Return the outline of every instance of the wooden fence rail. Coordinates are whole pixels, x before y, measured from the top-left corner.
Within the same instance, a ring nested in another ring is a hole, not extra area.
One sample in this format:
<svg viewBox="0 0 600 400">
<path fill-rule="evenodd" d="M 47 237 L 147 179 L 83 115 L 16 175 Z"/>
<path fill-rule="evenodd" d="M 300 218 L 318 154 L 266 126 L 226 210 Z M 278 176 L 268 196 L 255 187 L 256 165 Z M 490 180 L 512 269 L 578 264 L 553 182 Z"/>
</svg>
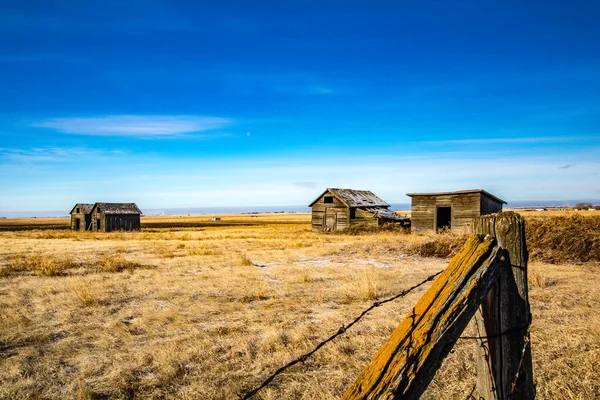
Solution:
<svg viewBox="0 0 600 400">
<path fill-rule="evenodd" d="M 530 348 L 525 346 L 528 341 L 528 326 L 530 319 L 526 278 L 527 254 L 522 216 L 514 213 L 500 213 L 477 219 L 474 223 L 475 234 L 470 237 L 461 250 L 451 261 L 448 268 L 438 277 L 376 354 L 371 362 L 346 391 L 341 399 L 418 399 L 424 391 L 472 317 L 477 313 L 476 325 L 480 328 L 477 351 L 478 366 L 477 397 L 485 400 L 514 399 L 531 399 L 535 396 L 532 380 Z M 524 377 L 518 381 L 516 387 L 512 387 L 515 376 Z"/>
</svg>

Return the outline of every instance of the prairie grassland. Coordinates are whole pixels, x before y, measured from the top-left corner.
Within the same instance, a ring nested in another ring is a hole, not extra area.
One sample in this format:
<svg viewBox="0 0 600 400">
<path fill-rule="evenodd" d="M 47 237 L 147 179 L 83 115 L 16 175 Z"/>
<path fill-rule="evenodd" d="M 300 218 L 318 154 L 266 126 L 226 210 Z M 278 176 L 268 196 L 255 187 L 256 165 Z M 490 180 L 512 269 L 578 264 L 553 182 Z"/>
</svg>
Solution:
<svg viewBox="0 0 600 400">
<path fill-rule="evenodd" d="M 269 373 L 308 350 L 352 319 L 375 300 L 391 296 L 447 266 L 447 259 L 423 256 L 450 254 L 461 237 L 417 236 L 399 232 L 346 235 L 312 233 L 305 215 L 295 215 L 283 225 L 273 218 L 251 226 L 211 226 L 194 229 L 152 229 L 139 232 L 87 233 L 36 230 L 0 233 L 0 399 L 27 399 L 31 398 L 122 399 L 136 398 L 231 399 L 256 385 Z M 532 342 L 535 377 L 539 399 L 591 399 L 600 397 L 600 300 L 597 263 L 551 264 L 532 262 L 530 272 L 530 292 L 533 317 Z M 328 344 L 303 364 L 293 367 L 257 395 L 256 399 L 335 399 L 341 395 L 428 286 L 402 299 L 377 308 L 343 336 Z M 460 340 L 425 394 L 425 399 L 465 398 L 474 383 L 474 342 Z"/>
</svg>

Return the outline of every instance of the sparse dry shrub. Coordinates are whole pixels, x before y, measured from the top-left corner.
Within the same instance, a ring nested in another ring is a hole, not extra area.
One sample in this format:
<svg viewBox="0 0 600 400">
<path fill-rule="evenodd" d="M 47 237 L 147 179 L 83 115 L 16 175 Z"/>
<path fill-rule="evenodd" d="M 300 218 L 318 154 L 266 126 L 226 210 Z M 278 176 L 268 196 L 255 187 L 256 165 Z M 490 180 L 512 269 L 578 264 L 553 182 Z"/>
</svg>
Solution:
<svg viewBox="0 0 600 400">
<path fill-rule="evenodd" d="M 548 282 L 547 279 L 547 274 L 542 269 L 539 265 L 534 264 L 530 264 L 527 270 L 528 278 L 528 282 L 530 286 L 539 288 L 541 289 L 546 288 Z"/>
<path fill-rule="evenodd" d="M 85 283 L 78 283 L 71 286 L 71 292 L 76 303 L 82 307 L 94 307 L 100 305 L 99 295 L 97 291 L 94 287 L 89 284 Z"/>
<path fill-rule="evenodd" d="M 80 380 L 77 381 L 76 387 L 76 391 L 75 395 L 77 400 L 93 400 L 94 398 L 94 394 L 87 386 L 84 381 L 80 379 Z"/>
<path fill-rule="evenodd" d="M 398 224 L 387 223 L 380 226 L 372 224 L 361 223 L 357 224 L 353 224 L 348 228 L 344 230 L 330 232 L 334 234 L 347 235 L 352 235 L 352 236 L 368 234 L 375 234 L 383 232 L 389 232 L 402 234 L 406 234 L 410 233 L 410 229 L 405 228 Z"/>
<path fill-rule="evenodd" d="M 239 261 L 242 266 L 253 266 L 254 264 L 251 259 L 246 255 L 248 254 L 242 254 Z"/>
<path fill-rule="evenodd" d="M 454 256 L 462 247 L 468 238 L 468 234 L 464 232 L 457 233 L 451 232 L 443 232 L 443 233 L 432 235 L 431 240 L 421 243 L 416 243 L 409 247 L 409 252 L 423 257 L 433 257 L 448 258 Z"/>
<path fill-rule="evenodd" d="M 106 254 L 99 259 L 95 267 L 102 272 L 106 272 L 113 273 L 121 272 L 125 270 L 132 272 L 136 269 L 145 267 L 141 264 L 136 262 L 129 261 L 119 254 Z"/>
<path fill-rule="evenodd" d="M 307 283 L 311 283 L 315 281 L 315 279 L 313 275 L 313 272 L 308 268 L 302 268 L 302 269 L 300 272 L 300 277 L 302 282 Z"/>
<path fill-rule="evenodd" d="M 216 248 L 212 247 L 208 247 L 207 245 L 203 244 L 201 245 L 195 246 L 187 248 L 187 251 L 189 255 L 194 256 L 209 256 L 222 254 L 222 251 Z"/>
<path fill-rule="evenodd" d="M 175 250 L 172 246 L 161 244 L 156 244 L 154 247 L 154 252 L 159 255 L 165 258 L 171 258 L 175 257 Z"/>
<path fill-rule="evenodd" d="M 266 278 L 261 278 L 252 280 L 246 288 L 246 294 L 242 296 L 241 301 L 243 303 L 250 303 L 250 302 L 266 300 L 270 298 L 269 292 L 270 288 Z"/>
<path fill-rule="evenodd" d="M 361 272 L 360 288 L 360 292 L 363 299 L 368 300 L 373 300 L 378 298 L 378 291 L 377 272 L 375 267 L 372 266 L 367 268 L 363 268 Z"/>
<path fill-rule="evenodd" d="M 24 272 L 32 272 L 39 276 L 63 276 L 70 269 L 81 266 L 68 255 L 57 255 L 37 253 L 28 254 L 27 252 L 13 257 L 0 270 L 0 276 L 7 276 Z"/>
<path fill-rule="evenodd" d="M 576 214 L 575 215 L 540 218 L 531 218 L 526 220 L 526 236 L 530 259 L 552 263 L 600 261 L 600 216 L 583 216 Z"/>
<path fill-rule="evenodd" d="M 376 268 L 371 266 L 358 269 L 351 277 L 351 282 L 345 287 L 345 301 L 350 302 L 354 300 L 373 300 L 378 298 L 378 280 Z"/>
</svg>

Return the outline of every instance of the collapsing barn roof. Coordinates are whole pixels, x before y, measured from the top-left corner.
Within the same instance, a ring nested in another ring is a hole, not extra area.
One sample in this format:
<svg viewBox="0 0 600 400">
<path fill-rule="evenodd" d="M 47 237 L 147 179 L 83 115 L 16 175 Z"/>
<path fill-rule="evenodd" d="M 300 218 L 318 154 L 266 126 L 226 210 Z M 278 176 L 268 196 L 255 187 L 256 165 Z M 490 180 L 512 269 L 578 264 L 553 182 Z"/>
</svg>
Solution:
<svg viewBox="0 0 600 400">
<path fill-rule="evenodd" d="M 142 214 L 141 210 L 137 206 L 135 203 L 96 203 L 93 208 L 99 208 L 101 212 L 107 215 L 126 214 L 130 214 L 134 215 L 138 214 Z"/>
<path fill-rule="evenodd" d="M 395 221 L 400 221 L 405 222 L 409 220 L 408 218 L 400 216 L 393 211 L 386 208 L 380 207 L 368 207 L 363 209 L 376 215 L 380 218 L 384 220 Z"/>
<path fill-rule="evenodd" d="M 365 190 L 341 189 L 337 188 L 328 188 L 308 206 L 311 207 L 324 195 L 328 192 L 332 194 L 349 207 L 357 208 L 368 207 L 389 207 L 390 205 L 370 191 Z"/>
</svg>

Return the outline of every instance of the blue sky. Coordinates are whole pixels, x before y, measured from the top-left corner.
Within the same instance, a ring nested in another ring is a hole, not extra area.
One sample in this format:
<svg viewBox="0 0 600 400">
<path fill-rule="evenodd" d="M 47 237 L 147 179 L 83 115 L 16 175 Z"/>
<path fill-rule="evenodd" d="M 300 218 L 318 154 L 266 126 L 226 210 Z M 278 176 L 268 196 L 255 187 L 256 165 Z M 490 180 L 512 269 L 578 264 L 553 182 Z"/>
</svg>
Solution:
<svg viewBox="0 0 600 400">
<path fill-rule="evenodd" d="M 327 187 L 368 188 L 392 204 L 410 202 L 405 193 L 483 188 L 509 201 L 532 200 L 600 199 L 600 3 L 593 1 L 190 1 L 5 1 L 0 2 L 0 206 L 0 211 L 69 210 L 75 202 L 134 201 L 142 208 L 307 204 Z"/>
</svg>

